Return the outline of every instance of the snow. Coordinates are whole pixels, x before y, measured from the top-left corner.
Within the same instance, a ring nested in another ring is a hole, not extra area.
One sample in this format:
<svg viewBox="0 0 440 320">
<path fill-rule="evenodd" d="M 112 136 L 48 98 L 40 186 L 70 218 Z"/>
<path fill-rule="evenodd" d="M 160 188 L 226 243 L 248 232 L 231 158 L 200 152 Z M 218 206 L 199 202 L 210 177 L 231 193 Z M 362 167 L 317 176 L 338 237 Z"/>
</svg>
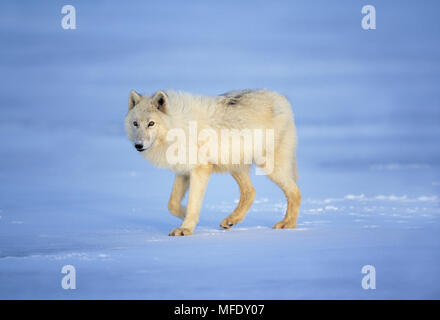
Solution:
<svg viewBox="0 0 440 320">
<path fill-rule="evenodd" d="M 104 298 L 165 299 L 301 299 L 305 298 L 368 299 L 440 298 L 440 151 L 438 147 L 440 113 L 438 83 L 440 79 L 438 2 L 426 1 L 423 6 L 413 1 L 372 1 L 377 11 L 377 31 L 360 29 L 362 1 L 343 1 L 337 6 L 326 1 L 266 2 L 198 2 L 192 6 L 181 2 L 138 3 L 125 7 L 119 1 L 93 2 L 79 0 L 74 2 L 77 12 L 77 30 L 63 30 L 60 25 L 62 1 L 43 4 L 15 2 L 2 3 L 0 12 L 1 48 L 0 127 L 0 299 L 73 299 Z M 168 232 L 179 225 L 179 220 L 168 213 L 167 204 L 174 174 L 148 165 L 125 138 L 123 127 L 129 89 L 145 92 L 170 88 L 205 94 L 218 94 L 232 89 L 265 87 L 285 93 L 293 103 L 299 138 L 299 183 L 303 197 L 297 229 L 275 231 L 270 226 L 282 219 L 286 205 L 282 192 L 264 176 L 252 175 L 257 197 L 245 221 L 225 232 L 218 225 L 237 203 L 239 194 L 233 179 L 228 174 L 211 177 L 197 230 L 192 237 L 167 237 Z M 77 290 L 64 290 L 61 286 L 63 265 L 72 265 L 76 268 Z M 363 265 L 374 265 L 377 277 L 375 290 L 364 290 L 361 285 Z"/>
</svg>

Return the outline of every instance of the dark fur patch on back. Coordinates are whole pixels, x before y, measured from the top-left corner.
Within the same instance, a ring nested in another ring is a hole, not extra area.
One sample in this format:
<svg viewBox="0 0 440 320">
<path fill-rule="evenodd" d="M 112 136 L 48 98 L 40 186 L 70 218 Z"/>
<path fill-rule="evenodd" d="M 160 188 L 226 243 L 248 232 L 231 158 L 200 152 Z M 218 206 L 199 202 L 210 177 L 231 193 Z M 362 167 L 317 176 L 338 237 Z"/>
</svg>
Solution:
<svg viewBox="0 0 440 320">
<path fill-rule="evenodd" d="M 247 94 L 253 91 L 254 90 L 240 90 L 242 91 L 230 92 L 220 95 L 225 97 L 225 104 L 229 106 L 233 106 L 239 104 L 241 99 Z"/>
<path fill-rule="evenodd" d="M 228 105 L 232 106 L 237 104 L 239 103 L 241 98 L 243 95 L 242 94 L 232 97 L 228 97 L 227 104 Z"/>
</svg>

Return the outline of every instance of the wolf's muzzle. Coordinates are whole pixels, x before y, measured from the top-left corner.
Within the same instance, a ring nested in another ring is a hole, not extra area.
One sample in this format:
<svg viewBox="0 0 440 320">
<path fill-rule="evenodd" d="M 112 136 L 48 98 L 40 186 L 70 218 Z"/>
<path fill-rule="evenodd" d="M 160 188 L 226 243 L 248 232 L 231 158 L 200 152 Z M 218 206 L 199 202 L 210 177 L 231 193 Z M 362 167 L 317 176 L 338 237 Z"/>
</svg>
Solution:
<svg viewBox="0 0 440 320">
<path fill-rule="evenodd" d="M 137 143 L 135 145 L 136 150 L 140 152 L 144 151 L 145 150 L 143 144 Z"/>
</svg>

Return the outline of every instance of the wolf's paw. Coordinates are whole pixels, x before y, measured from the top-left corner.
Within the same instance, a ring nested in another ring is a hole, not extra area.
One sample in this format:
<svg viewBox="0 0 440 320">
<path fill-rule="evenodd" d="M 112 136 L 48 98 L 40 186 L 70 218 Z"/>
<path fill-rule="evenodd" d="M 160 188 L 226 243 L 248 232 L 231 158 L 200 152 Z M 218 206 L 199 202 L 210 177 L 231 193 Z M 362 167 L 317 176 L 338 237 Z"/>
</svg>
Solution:
<svg viewBox="0 0 440 320">
<path fill-rule="evenodd" d="M 221 222 L 220 226 L 224 229 L 229 229 L 240 221 L 238 218 L 232 217 L 227 217 Z"/>
<path fill-rule="evenodd" d="M 170 236 L 183 236 L 192 235 L 193 231 L 187 228 L 176 228 L 170 232 L 169 235 Z"/>
<path fill-rule="evenodd" d="M 281 220 L 283 221 L 281 221 L 277 223 L 272 227 L 275 229 L 283 229 L 296 228 L 296 223 L 289 221 Z"/>
</svg>

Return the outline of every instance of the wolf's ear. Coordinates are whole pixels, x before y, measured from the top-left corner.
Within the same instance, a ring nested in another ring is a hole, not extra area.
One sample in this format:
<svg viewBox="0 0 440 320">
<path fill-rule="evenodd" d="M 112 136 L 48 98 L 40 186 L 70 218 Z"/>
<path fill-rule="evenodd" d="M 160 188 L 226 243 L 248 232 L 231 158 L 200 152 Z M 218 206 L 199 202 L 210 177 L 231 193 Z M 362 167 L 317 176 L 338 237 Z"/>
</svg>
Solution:
<svg viewBox="0 0 440 320">
<path fill-rule="evenodd" d="M 164 113 L 167 113 L 168 103 L 167 97 L 166 93 L 160 90 L 154 94 L 154 95 L 152 99 L 153 103 L 153 105 L 157 107 L 158 110 Z"/>
<path fill-rule="evenodd" d="M 137 91 L 131 90 L 130 93 L 129 98 L 129 102 L 128 109 L 131 110 L 141 99 L 141 95 L 136 92 Z"/>
</svg>

